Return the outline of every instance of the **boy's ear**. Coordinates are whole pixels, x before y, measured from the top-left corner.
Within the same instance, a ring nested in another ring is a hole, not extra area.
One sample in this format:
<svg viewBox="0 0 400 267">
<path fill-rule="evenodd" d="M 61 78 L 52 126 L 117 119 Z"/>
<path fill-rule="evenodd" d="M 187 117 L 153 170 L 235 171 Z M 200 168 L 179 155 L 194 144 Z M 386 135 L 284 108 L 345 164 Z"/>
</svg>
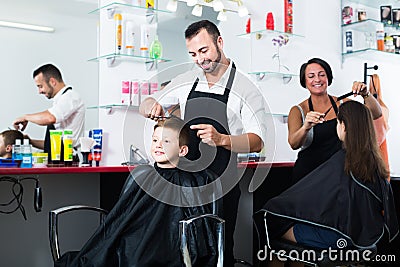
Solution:
<svg viewBox="0 0 400 267">
<path fill-rule="evenodd" d="M 186 145 L 184 145 L 180 147 L 179 156 L 179 157 L 183 157 L 187 155 L 188 151 L 188 146 Z"/>
<path fill-rule="evenodd" d="M 7 153 L 12 152 L 12 145 L 7 145 L 5 148 L 5 149 Z"/>
</svg>

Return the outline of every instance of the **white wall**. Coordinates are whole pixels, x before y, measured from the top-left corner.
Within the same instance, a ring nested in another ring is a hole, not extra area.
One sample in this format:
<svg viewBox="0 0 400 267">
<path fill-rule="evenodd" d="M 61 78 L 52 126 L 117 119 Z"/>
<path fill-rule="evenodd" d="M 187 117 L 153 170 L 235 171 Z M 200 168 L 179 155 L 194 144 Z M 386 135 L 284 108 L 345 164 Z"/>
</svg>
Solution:
<svg viewBox="0 0 400 267">
<path fill-rule="evenodd" d="M 313 57 L 319 57 L 327 60 L 333 69 L 334 81 L 329 89 L 329 94 L 340 95 L 350 91 L 353 80 L 363 80 L 363 63 L 368 61 L 368 65 L 379 64 L 379 70 L 375 72 L 380 75 L 385 99 L 391 112 L 390 121 L 391 129 L 388 135 L 389 153 L 392 175 L 398 176 L 400 172 L 400 157 L 396 157 L 399 143 L 396 137 L 400 131 L 399 126 L 395 122 L 399 120 L 398 116 L 396 99 L 397 93 L 395 89 L 398 79 L 395 74 L 400 68 L 396 63 L 399 59 L 399 55 L 385 55 L 381 53 L 376 56 L 362 55 L 342 60 L 341 53 L 341 2 L 331 0 L 325 1 L 322 10 L 320 1 L 314 0 L 299 0 L 294 2 L 294 33 L 305 37 L 291 38 L 286 46 L 280 48 L 281 63 L 289 68 L 290 73 L 298 74 L 301 64 Z M 228 21 L 219 23 L 219 27 L 224 39 L 224 49 L 227 56 L 233 59 L 244 72 L 257 71 L 278 71 L 277 61 L 272 59 L 273 55 L 277 53 L 277 47 L 273 46 L 271 40 L 274 36 L 266 35 L 260 40 L 240 38 L 236 35 L 244 34 L 247 18 L 240 18 L 234 13 L 228 13 Z M 100 125 L 110 132 L 110 137 L 107 141 L 111 149 L 106 152 L 103 164 L 119 164 L 128 154 L 126 150 L 133 143 L 143 150 L 146 142 L 149 137 L 144 131 L 146 122 L 135 112 L 129 111 L 127 114 L 104 116 L 104 112 L 100 114 Z M 262 90 L 272 113 L 287 114 L 292 106 L 307 98 L 309 93 L 300 86 L 298 76 L 294 76 L 289 84 L 284 84 L 280 78 L 274 77 L 267 77 L 258 83 Z M 160 66 L 160 70 L 189 61 L 184 43 L 184 30 L 191 21 L 175 20 L 186 16 L 187 9 L 184 3 L 179 3 L 178 12 L 173 19 L 173 23 L 168 21 L 168 16 L 163 16 L 164 27 L 159 30 L 160 39 L 164 46 L 164 55 L 174 61 Z M 283 1 L 245 1 L 251 14 L 252 22 L 252 31 L 265 28 L 265 20 L 267 12 L 274 12 L 275 30 L 283 30 Z M 270 140 L 274 144 L 267 144 L 268 150 L 276 150 L 266 152 L 271 154 L 275 153 L 274 161 L 290 161 L 295 160 L 297 152 L 290 149 L 287 142 L 287 125 L 282 117 L 274 116 L 275 126 L 271 127 L 275 137 Z M 104 77 L 100 77 L 106 84 L 113 80 L 114 85 L 102 87 L 102 80 L 100 84 L 100 92 L 106 91 L 110 94 L 114 94 L 114 98 L 118 96 L 120 79 L 130 77 L 152 77 L 157 74 L 145 72 L 140 65 L 130 65 L 134 71 L 131 76 L 127 75 L 129 67 L 125 66 L 118 67 L 118 71 L 101 67 L 102 62 L 99 67 L 105 71 Z M 160 82 L 179 73 L 178 68 L 174 67 L 166 75 L 165 71 L 158 77 Z M 376 12 L 368 11 L 371 16 L 376 16 Z M 167 1 L 160 0 L 160 5 L 165 5 Z M 110 101 L 107 93 L 105 100 Z M 353 40 L 358 43 L 363 40 Z"/>
<path fill-rule="evenodd" d="M 87 106 L 97 105 L 98 99 L 98 67 L 96 63 L 88 62 L 88 59 L 95 57 L 96 53 L 96 26 L 98 17 L 94 15 L 88 15 L 88 12 L 96 8 L 96 5 L 80 4 L 72 0 L 69 7 L 58 0 L 16 1 L 0 0 L 0 18 L 4 20 L 50 26 L 55 28 L 55 33 L 47 33 L 0 27 L 0 50 L 1 55 L 0 70 L 3 101 L 2 106 L 3 113 L 0 117 L 0 131 L 12 126 L 13 120 L 24 114 L 42 111 L 50 107 L 52 102 L 44 96 L 39 94 L 32 77 L 33 71 L 43 64 L 52 63 L 59 67 L 63 75 L 64 81 L 80 94 Z M 45 127 L 41 127 L 30 123 L 26 131 L 31 137 L 40 139 L 44 138 Z M 97 112 L 88 110 L 86 114 L 86 128 L 90 129 L 98 126 Z"/>
</svg>

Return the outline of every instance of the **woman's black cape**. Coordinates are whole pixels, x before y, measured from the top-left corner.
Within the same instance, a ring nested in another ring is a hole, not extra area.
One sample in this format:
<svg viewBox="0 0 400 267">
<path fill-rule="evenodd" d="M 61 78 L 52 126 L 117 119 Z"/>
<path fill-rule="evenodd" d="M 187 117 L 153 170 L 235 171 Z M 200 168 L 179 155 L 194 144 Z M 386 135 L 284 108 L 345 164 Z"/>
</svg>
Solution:
<svg viewBox="0 0 400 267">
<path fill-rule="evenodd" d="M 377 243 L 387 229 L 390 242 L 398 233 L 398 226 L 393 196 L 390 184 L 385 179 L 377 178 L 375 182 L 365 183 L 352 176 L 344 173 L 345 151 L 340 150 L 327 161 L 280 195 L 268 201 L 264 207 L 253 216 L 261 234 L 270 238 L 277 238 L 283 235 L 294 222 L 303 222 L 335 230 L 350 239 L 356 247 L 367 247 Z M 267 225 L 267 231 L 265 231 L 265 221 Z"/>
<path fill-rule="evenodd" d="M 190 173 L 177 169 L 161 169 L 156 167 L 157 171 L 151 166 L 139 166 L 132 171 L 128 180 L 131 184 L 121 196 L 114 207 L 106 217 L 104 222 L 79 252 L 69 253 L 64 254 L 54 265 L 58 267 L 65 266 L 128 267 L 167 266 L 183 266 L 179 246 L 179 221 L 194 215 L 212 213 L 212 204 L 192 207 L 179 207 L 166 204 L 152 197 L 143 190 L 139 185 L 148 187 L 161 189 L 161 194 L 173 194 L 182 201 L 190 204 L 193 200 L 193 195 L 186 193 L 176 195 L 176 191 L 172 192 L 160 182 L 160 177 L 172 183 L 190 188 L 207 184 L 214 180 L 214 175 L 207 171 L 203 171 L 196 173 Z M 213 224 L 203 221 L 190 228 L 188 243 L 193 266 L 215 266 L 218 253 L 216 241 L 214 237 Z"/>
</svg>

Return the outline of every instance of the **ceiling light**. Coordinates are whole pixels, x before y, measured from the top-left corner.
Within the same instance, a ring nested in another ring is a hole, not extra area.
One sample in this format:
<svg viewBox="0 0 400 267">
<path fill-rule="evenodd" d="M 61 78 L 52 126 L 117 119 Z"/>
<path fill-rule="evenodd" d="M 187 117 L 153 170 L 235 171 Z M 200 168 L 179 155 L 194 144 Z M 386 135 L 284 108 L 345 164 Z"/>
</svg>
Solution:
<svg viewBox="0 0 400 267">
<path fill-rule="evenodd" d="M 177 0 L 169 0 L 169 1 L 166 8 L 168 8 L 166 9 L 172 12 L 176 12 L 177 8 Z"/>
<path fill-rule="evenodd" d="M 187 6 L 195 6 L 197 4 L 197 0 L 187 0 Z"/>
<path fill-rule="evenodd" d="M 192 15 L 199 17 L 203 16 L 202 15 L 202 6 L 197 4 L 193 9 L 192 11 Z"/>
<path fill-rule="evenodd" d="M 223 10 L 224 9 L 224 5 L 221 0 L 215 0 L 211 3 L 213 3 L 213 7 L 214 11 L 218 12 Z"/>
<path fill-rule="evenodd" d="M 237 2 L 239 7 L 238 8 L 238 13 L 239 17 L 243 17 L 249 15 L 249 12 L 247 8 L 245 7 L 247 6 L 244 6 L 241 0 L 238 0 Z"/>
<path fill-rule="evenodd" d="M 219 12 L 217 18 L 217 20 L 222 21 L 227 21 L 227 16 L 225 11 L 223 10 Z"/>
<path fill-rule="evenodd" d="M 28 24 L 12 22 L 4 21 L 0 21 L 0 26 L 14 28 L 30 30 L 36 31 L 47 32 L 54 32 L 55 30 L 55 29 L 51 27 L 43 26 Z"/>
</svg>

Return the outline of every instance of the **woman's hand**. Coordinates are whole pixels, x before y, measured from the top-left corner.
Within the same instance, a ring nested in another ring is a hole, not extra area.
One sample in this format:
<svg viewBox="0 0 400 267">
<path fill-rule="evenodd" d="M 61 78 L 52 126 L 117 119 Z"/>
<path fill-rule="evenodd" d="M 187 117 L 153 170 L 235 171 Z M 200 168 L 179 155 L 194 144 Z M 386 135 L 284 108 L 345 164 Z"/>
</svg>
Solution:
<svg viewBox="0 0 400 267">
<path fill-rule="evenodd" d="M 369 95 L 369 91 L 367 87 L 363 82 L 355 81 L 353 82 L 352 91 L 354 95 L 355 96 L 360 95 L 364 97 L 368 96 Z"/>
<path fill-rule="evenodd" d="M 325 118 L 325 114 L 323 113 L 318 112 L 314 111 L 309 111 L 311 112 L 308 112 L 305 118 L 304 125 L 305 129 L 308 130 L 312 128 L 314 126 L 325 121 L 324 116 Z"/>
</svg>

